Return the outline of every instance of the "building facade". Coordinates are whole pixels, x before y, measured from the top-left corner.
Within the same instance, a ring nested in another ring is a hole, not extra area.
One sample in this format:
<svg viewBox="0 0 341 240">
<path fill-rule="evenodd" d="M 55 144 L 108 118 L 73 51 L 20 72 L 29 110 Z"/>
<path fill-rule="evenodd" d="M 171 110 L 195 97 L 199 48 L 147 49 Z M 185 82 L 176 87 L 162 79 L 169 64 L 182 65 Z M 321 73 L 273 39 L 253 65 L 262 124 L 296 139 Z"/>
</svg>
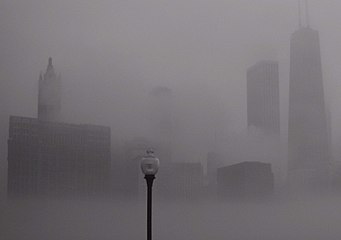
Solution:
<svg viewBox="0 0 341 240">
<path fill-rule="evenodd" d="M 61 123 L 43 121 L 33 118 L 11 116 L 9 126 L 8 151 L 8 192 L 9 196 L 45 196 L 49 197 L 60 196 L 84 196 L 88 197 L 102 195 L 108 191 L 108 187 L 110 170 L 110 128 L 101 126 L 89 125 L 80 125 Z"/>
<path fill-rule="evenodd" d="M 60 77 L 56 74 L 50 57 L 45 75 L 40 74 L 38 100 L 38 118 L 33 118 L 10 116 L 9 121 L 8 152 L 8 174 L 7 191 L 9 196 L 32 196 L 37 197 L 74 196 L 83 196 L 88 197 L 102 195 L 108 192 L 111 162 L 111 135 L 110 128 L 102 126 L 69 124 L 60 122 L 61 100 L 61 86 Z"/>
<path fill-rule="evenodd" d="M 220 198 L 229 199 L 243 200 L 247 200 L 262 199 L 267 198 L 273 194 L 274 188 L 274 178 L 271 167 L 271 164 L 267 163 L 255 162 L 244 162 L 236 164 L 230 166 L 224 167 L 218 169 L 217 182 L 218 183 L 217 188 L 218 192 L 217 193 Z"/>
<path fill-rule="evenodd" d="M 276 135 L 280 135 L 280 117 L 279 94 L 279 77 L 278 62 L 274 61 L 261 61 L 251 67 L 247 71 L 247 117 L 248 127 L 254 127 L 267 134 Z"/>
</svg>

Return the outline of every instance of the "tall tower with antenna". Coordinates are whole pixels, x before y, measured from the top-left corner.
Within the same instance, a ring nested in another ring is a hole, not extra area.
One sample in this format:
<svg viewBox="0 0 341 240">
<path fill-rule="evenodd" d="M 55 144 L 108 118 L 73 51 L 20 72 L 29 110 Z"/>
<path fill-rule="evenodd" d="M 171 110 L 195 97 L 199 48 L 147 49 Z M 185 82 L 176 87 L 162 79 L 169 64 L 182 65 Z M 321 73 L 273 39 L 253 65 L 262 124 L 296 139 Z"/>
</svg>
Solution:
<svg viewBox="0 0 341 240">
<path fill-rule="evenodd" d="M 304 11 L 305 17 L 305 23 L 307 27 L 310 27 L 310 20 L 309 7 L 308 0 L 304 0 L 305 13 Z M 303 26 L 302 18 L 304 17 L 303 15 L 302 17 L 302 0 L 298 0 L 298 18 L 299 28 L 302 28 Z"/>
<path fill-rule="evenodd" d="M 303 18 L 302 11 L 302 1 L 300 0 L 297 1 L 298 5 L 298 27 L 301 28 L 303 27 L 302 16 Z M 304 0 L 304 4 L 305 10 L 304 15 L 305 13 L 305 20 L 304 18 L 307 27 L 310 27 L 310 23 L 309 8 L 308 0 Z"/>
<path fill-rule="evenodd" d="M 318 189 L 325 188 L 328 181 L 328 171 L 330 159 L 327 122 L 326 115 L 323 82 L 319 35 L 318 31 L 314 30 L 310 27 L 309 18 L 308 2 L 305 1 L 306 26 L 303 26 L 301 20 L 301 5 L 299 1 L 299 29 L 292 34 L 290 46 L 290 74 L 289 97 L 289 110 L 288 143 L 289 152 L 288 167 L 288 179 L 292 186 L 309 188 L 310 189 Z"/>
<path fill-rule="evenodd" d="M 306 21 L 307 27 L 310 27 L 310 22 L 309 11 L 308 0 L 305 0 L 305 4 L 306 16 Z"/>
<path fill-rule="evenodd" d="M 298 16 L 299 28 L 303 27 L 302 26 L 302 17 L 301 6 L 301 2 L 302 1 L 298 0 Z"/>
</svg>

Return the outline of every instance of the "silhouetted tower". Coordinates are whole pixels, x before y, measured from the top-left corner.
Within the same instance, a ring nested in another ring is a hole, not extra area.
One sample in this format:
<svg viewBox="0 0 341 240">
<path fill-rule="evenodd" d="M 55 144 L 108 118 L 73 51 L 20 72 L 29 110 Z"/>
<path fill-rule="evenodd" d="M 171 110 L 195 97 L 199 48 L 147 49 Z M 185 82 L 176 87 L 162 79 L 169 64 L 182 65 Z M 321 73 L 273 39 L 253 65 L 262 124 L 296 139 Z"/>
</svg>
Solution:
<svg viewBox="0 0 341 240">
<path fill-rule="evenodd" d="M 166 87 L 160 86 L 152 89 L 149 96 L 150 109 L 149 114 L 149 124 L 151 128 L 150 131 L 150 141 L 152 146 L 155 150 L 162 166 L 159 171 L 157 184 L 155 187 L 155 193 L 156 197 L 168 198 L 171 196 L 172 178 L 172 171 L 171 173 L 172 165 L 172 126 L 173 128 L 172 119 L 172 102 L 173 98 L 172 94 L 172 90 Z"/>
<path fill-rule="evenodd" d="M 48 65 L 46 71 L 44 75 L 40 74 L 39 82 L 38 103 L 38 119 L 46 121 L 57 121 L 60 119 L 61 103 L 61 79 L 60 75 L 57 75 L 52 64 L 52 58 L 49 58 Z"/>
<path fill-rule="evenodd" d="M 156 87 L 151 91 L 150 96 L 151 109 L 150 116 L 150 121 L 152 137 L 152 141 L 157 149 L 159 158 L 161 162 L 171 162 L 172 131 L 172 91 L 168 87 Z"/>
<path fill-rule="evenodd" d="M 280 135 L 280 122 L 279 99 L 279 80 L 278 63 L 274 61 L 261 61 L 251 67 L 247 71 L 247 111 L 248 127 L 254 126 L 267 134 L 276 135 Z"/>
<path fill-rule="evenodd" d="M 309 25 L 308 10 L 306 16 L 307 27 L 303 26 L 301 22 L 298 30 L 293 33 L 291 39 L 290 67 L 289 110 L 288 147 L 289 147 L 288 180 L 296 186 L 302 185 L 309 188 L 314 188 L 327 184 L 329 162 L 330 160 L 328 142 L 328 135 L 323 85 L 322 68 L 320 52 L 319 36 L 318 31 L 311 29 Z"/>
</svg>

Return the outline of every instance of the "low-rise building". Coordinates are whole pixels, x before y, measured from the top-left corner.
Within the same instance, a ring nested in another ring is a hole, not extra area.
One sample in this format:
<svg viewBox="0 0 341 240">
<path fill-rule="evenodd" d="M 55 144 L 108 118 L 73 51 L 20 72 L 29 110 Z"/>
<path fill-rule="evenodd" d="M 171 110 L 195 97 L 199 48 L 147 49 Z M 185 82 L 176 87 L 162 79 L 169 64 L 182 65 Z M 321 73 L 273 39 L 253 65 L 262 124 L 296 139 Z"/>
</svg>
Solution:
<svg viewBox="0 0 341 240">
<path fill-rule="evenodd" d="M 230 166 L 224 167 L 218 169 L 217 180 L 217 192 L 219 197 L 233 199 L 244 199 L 244 200 L 269 197 L 273 193 L 274 183 L 274 178 L 271 167 L 271 164 L 267 163 L 255 162 L 244 162 L 236 164 Z"/>
<path fill-rule="evenodd" d="M 11 116 L 9 126 L 8 151 L 8 195 L 13 196 L 56 196 L 67 195 L 90 196 L 105 194 L 108 190 L 110 171 L 110 127 L 90 125 L 79 125 L 45 121 L 34 118 Z"/>
</svg>

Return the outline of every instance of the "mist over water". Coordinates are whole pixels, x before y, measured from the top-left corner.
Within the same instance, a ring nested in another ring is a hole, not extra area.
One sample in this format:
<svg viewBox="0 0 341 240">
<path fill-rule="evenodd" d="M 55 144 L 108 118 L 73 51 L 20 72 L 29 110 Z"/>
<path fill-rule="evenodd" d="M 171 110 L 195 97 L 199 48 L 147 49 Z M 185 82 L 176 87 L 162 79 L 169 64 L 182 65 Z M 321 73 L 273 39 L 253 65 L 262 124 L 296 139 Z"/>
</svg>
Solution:
<svg viewBox="0 0 341 240">
<path fill-rule="evenodd" d="M 154 207 L 153 224 L 154 238 L 167 240 L 176 239 L 196 239 L 200 240 L 213 239 L 221 240 L 225 239 L 242 240 L 262 239 L 266 240 L 277 239 L 281 240 L 288 239 L 296 240 L 309 239 L 338 239 L 341 234 L 339 226 L 341 215 L 338 208 L 340 197 L 326 199 L 306 199 L 285 202 L 255 203 L 239 203 L 234 204 L 221 202 L 188 203 L 164 203 L 155 201 Z M 29 201 L 10 202 L 1 204 L 1 231 L 3 239 L 63 239 L 67 240 L 96 239 L 145 239 L 146 229 L 145 202 L 134 203 L 127 201 L 66 201 L 33 202 Z"/>
</svg>

